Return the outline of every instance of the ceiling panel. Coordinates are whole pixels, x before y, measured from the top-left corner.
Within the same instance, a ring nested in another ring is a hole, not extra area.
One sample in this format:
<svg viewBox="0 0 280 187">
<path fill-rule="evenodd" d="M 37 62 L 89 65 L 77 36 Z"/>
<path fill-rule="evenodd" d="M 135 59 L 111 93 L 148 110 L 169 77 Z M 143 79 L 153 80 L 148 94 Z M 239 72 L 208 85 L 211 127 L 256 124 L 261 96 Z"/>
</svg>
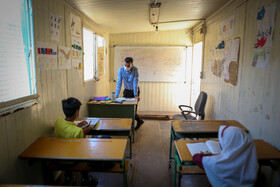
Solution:
<svg viewBox="0 0 280 187">
<path fill-rule="evenodd" d="M 150 3 L 154 3 L 154 1 L 148 0 L 66 0 L 71 6 L 80 11 L 104 28 L 111 34 L 118 33 L 128 33 L 141 32 L 154 31 L 155 29 L 149 22 L 149 7 Z M 156 2 L 161 3 L 159 21 L 160 22 L 193 19 L 204 19 L 228 2 L 224 0 L 157 0 Z M 199 21 L 190 21 L 188 22 L 179 22 L 163 24 L 159 24 L 159 31 L 168 30 L 179 30 L 183 29 L 187 30 L 196 25 Z"/>
</svg>

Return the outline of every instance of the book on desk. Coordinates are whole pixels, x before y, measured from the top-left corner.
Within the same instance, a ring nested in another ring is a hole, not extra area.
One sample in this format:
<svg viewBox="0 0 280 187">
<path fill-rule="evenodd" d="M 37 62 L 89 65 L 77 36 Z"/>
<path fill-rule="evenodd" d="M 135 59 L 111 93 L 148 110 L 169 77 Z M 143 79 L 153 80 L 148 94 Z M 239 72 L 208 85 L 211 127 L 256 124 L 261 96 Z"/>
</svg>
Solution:
<svg viewBox="0 0 280 187">
<path fill-rule="evenodd" d="M 100 122 L 99 118 L 93 118 L 85 120 L 74 121 L 74 123 L 78 124 L 83 121 L 85 121 L 88 123 L 84 125 L 79 128 L 84 128 L 88 126 L 91 126 L 89 127 L 93 130 L 99 130 L 100 128 Z"/>
<path fill-rule="evenodd" d="M 215 154 L 219 154 L 221 151 L 221 149 L 218 141 L 209 140 L 204 143 L 205 142 L 193 143 L 188 143 L 186 144 L 192 156 L 198 153 L 206 153 L 206 154 L 210 153 Z"/>
</svg>

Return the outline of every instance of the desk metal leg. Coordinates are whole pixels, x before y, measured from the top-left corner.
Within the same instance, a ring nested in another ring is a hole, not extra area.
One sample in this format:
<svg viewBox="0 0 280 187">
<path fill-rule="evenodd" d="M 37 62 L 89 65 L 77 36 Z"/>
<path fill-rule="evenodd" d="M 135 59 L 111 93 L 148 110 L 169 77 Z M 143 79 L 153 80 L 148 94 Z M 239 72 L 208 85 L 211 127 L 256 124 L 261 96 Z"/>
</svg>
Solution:
<svg viewBox="0 0 280 187">
<path fill-rule="evenodd" d="M 126 168 L 125 161 L 126 163 L 125 159 L 125 157 L 122 163 L 123 171 L 123 186 L 126 187 L 127 187 L 127 179 L 126 172 Z"/>
<path fill-rule="evenodd" d="M 132 131 L 133 139 L 133 144 L 134 142 L 134 138 L 135 136 L 134 131 L 135 133 L 134 124 L 135 124 L 134 121 L 135 119 L 133 117 L 132 127 Z"/>
<path fill-rule="evenodd" d="M 175 158 L 174 163 L 174 168 L 173 181 L 173 187 L 176 187 L 176 183 L 177 173 L 177 162 Z M 175 149 L 175 155 L 177 151 Z"/>
<path fill-rule="evenodd" d="M 130 142 L 130 166 L 132 166 L 131 159 L 132 161 L 132 142 L 131 135 L 129 136 Z"/>
<path fill-rule="evenodd" d="M 172 148 L 172 142 L 174 138 L 173 136 L 172 129 L 173 129 L 171 124 L 171 131 L 170 140 L 170 144 L 169 157 L 169 168 L 171 168 L 171 162 Z"/>
<path fill-rule="evenodd" d="M 181 169 L 182 169 L 182 163 L 181 163 L 176 149 L 175 149 L 174 164 L 174 170 L 173 183 L 173 187 L 177 186 L 176 185 L 177 173 L 177 166 L 178 164 L 178 168 Z M 180 182 L 179 183 L 180 185 Z"/>
</svg>

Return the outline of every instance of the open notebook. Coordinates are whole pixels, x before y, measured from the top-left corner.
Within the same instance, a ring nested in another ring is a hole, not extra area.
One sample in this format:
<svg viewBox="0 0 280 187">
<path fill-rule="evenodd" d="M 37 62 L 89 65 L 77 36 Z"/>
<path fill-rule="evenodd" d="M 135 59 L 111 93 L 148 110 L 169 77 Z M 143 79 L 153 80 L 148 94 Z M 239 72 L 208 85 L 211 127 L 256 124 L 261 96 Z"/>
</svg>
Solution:
<svg viewBox="0 0 280 187">
<path fill-rule="evenodd" d="M 198 143 L 188 143 L 186 144 L 192 156 L 198 153 L 206 153 L 219 154 L 221 151 L 221 149 L 218 141 L 208 140 L 209 141 Z"/>
<path fill-rule="evenodd" d="M 100 126 L 100 122 L 99 118 L 92 118 L 84 121 L 87 121 L 87 124 L 79 128 L 83 128 L 89 125 L 90 125 L 90 128 L 94 130 L 99 130 Z M 73 122 L 77 124 L 83 121 L 85 120 L 81 120 L 79 121 L 75 121 Z"/>
</svg>

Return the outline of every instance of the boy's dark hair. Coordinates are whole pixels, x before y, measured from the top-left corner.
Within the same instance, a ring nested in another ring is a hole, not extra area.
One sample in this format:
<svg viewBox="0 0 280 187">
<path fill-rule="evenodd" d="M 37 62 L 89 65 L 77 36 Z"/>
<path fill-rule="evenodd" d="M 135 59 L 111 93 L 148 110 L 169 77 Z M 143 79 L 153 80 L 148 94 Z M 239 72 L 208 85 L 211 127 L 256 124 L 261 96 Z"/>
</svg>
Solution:
<svg viewBox="0 0 280 187">
<path fill-rule="evenodd" d="M 78 99 L 71 97 L 70 98 L 62 100 L 62 105 L 63 111 L 66 117 L 72 117 L 75 113 L 76 111 L 80 109 L 81 103 Z"/>
<path fill-rule="evenodd" d="M 133 63 L 133 58 L 131 57 L 126 57 L 125 60 L 126 63 L 130 63 L 129 62 Z"/>
</svg>

